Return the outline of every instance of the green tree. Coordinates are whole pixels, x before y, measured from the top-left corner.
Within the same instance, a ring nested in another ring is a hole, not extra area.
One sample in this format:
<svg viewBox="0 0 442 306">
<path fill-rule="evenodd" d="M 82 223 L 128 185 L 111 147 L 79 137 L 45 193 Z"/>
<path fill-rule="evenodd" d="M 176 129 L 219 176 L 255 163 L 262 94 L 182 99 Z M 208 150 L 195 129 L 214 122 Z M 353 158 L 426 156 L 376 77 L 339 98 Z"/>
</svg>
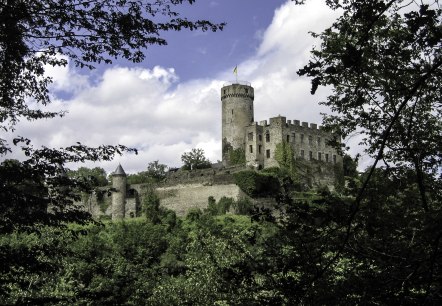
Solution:
<svg viewBox="0 0 442 306">
<path fill-rule="evenodd" d="M 349 1 L 326 1 L 331 8 L 341 10 L 342 14 L 329 29 L 313 35 L 321 41 L 320 48 L 312 50 L 312 60 L 297 73 L 312 77 L 312 94 L 321 86 L 327 86 L 333 91 L 323 103 L 335 113 L 325 116 L 325 124 L 329 129 L 338 130 L 343 137 L 355 132 L 361 133 L 365 152 L 374 159 L 374 163 L 362 177 L 363 184 L 349 190 L 350 197 L 324 196 L 316 202 L 315 208 L 304 206 L 304 211 L 289 211 L 283 221 L 297 220 L 282 229 L 280 240 L 288 242 L 283 249 L 291 248 L 294 252 L 285 259 L 293 264 L 297 286 L 287 279 L 286 292 L 297 292 L 293 299 L 301 304 L 343 303 L 347 304 L 439 304 L 442 299 L 438 274 L 442 266 L 440 258 L 442 185 L 441 168 L 441 92 L 438 88 L 442 74 L 442 44 L 441 11 L 439 1 L 425 2 L 395 0 Z M 314 260 L 309 264 L 313 269 L 297 264 L 307 260 Z M 367 287 L 375 279 L 381 280 L 379 286 Z M 351 175 L 353 166 L 349 163 L 345 171 Z M 305 250 L 306 257 L 298 257 Z M 282 203 L 291 203 L 286 197 Z M 289 206 L 299 210 L 300 205 Z M 298 237 L 310 237 L 298 241 Z M 384 167 L 378 168 L 381 161 Z"/>
<path fill-rule="evenodd" d="M 83 179 L 90 182 L 90 183 L 93 187 L 104 186 L 108 185 L 109 183 L 106 172 L 103 168 L 99 167 L 92 168 L 92 169 L 85 167 L 80 167 L 76 170 L 69 170 L 67 173 L 68 176 L 74 178 Z"/>
<path fill-rule="evenodd" d="M 396 0 L 384 1 L 380 0 L 372 1 L 329 1 L 328 5 L 334 9 L 341 9 L 343 13 L 330 28 L 315 36 L 321 40 L 320 48 L 313 50 L 311 62 L 300 70 L 298 74 L 312 77 L 312 94 L 320 86 L 332 87 L 332 93 L 323 104 L 331 108 L 335 114 L 325 116 L 325 124 L 339 131 L 345 137 L 356 131 L 364 135 L 361 144 L 365 146 L 366 153 L 375 159 L 373 170 L 381 160 L 387 167 L 413 168 L 415 172 L 423 209 L 429 211 L 433 203 L 429 203 L 428 194 L 441 187 L 440 173 L 442 164 L 441 149 L 442 119 L 440 81 L 442 74 L 442 31 L 440 26 L 442 19 L 439 1 L 430 2 L 421 2 Z"/>
<path fill-rule="evenodd" d="M 146 171 L 142 171 L 134 174 L 129 174 L 127 177 L 127 183 L 130 184 L 155 183 L 162 181 L 166 176 L 166 172 L 167 166 L 163 164 L 160 164 L 159 161 L 155 161 L 149 163 Z"/>
<path fill-rule="evenodd" d="M 160 206 L 160 199 L 153 188 L 149 188 L 144 197 L 142 205 L 142 211 L 148 220 L 154 224 L 157 224 L 161 222 L 161 217 L 162 209 Z"/>
<path fill-rule="evenodd" d="M 176 8 L 185 3 L 193 4 L 195 0 L 154 1 L 100 0 L 85 1 L 69 0 L 56 2 L 48 0 L 29 1 L 7 0 L 0 3 L 0 19 L 4 21 L 0 26 L 0 57 L 3 63 L 0 67 L 1 83 L 0 89 L 1 122 L 2 129 L 15 124 L 21 118 L 30 119 L 49 118 L 63 114 L 63 112 L 46 112 L 42 110 L 30 108 L 26 101 L 30 98 L 43 105 L 50 103 L 50 97 L 48 89 L 51 79 L 44 75 L 44 65 L 59 66 L 66 66 L 69 58 L 75 66 L 93 68 L 96 63 L 110 63 L 117 58 L 124 58 L 136 63 L 142 61 L 145 57 L 144 50 L 151 45 L 164 45 L 168 42 L 160 35 L 167 31 L 179 31 L 184 29 L 205 31 L 209 30 L 216 31 L 222 29 L 223 24 L 214 24 L 205 20 L 192 21 L 181 17 Z"/>
<path fill-rule="evenodd" d="M 147 175 L 153 179 L 156 182 L 162 181 L 166 176 L 167 165 L 159 163 L 159 161 L 157 160 L 152 162 L 151 161 L 148 165 L 147 170 Z"/>
<path fill-rule="evenodd" d="M 191 21 L 179 15 L 177 8 L 184 3 L 193 4 L 194 0 L 153 1 L 101 0 L 82 1 L 70 0 L 57 1 L 45 0 L 32 1 L 6 0 L 0 2 L 0 129 L 6 133 L 13 133 L 14 127 L 19 120 L 32 120 L 64 116 L 64 111 L 48 111 L 43 107 L 51 102 L 49 89 L 52 79 L 45 75 L 45 65 L 66 66 L 69 62 L 78 67 L 93 68 L 95 64 L 110 63 L 120 57 L 136 63 L 144 59 L 144 50 L 152 44 L 163 45 L 167 43 L 161 35 L 164 31 L 197 30 L 221 30 L 224 24 L 214 24 L 205 20 Z M 30 138 L 12 136 L 12 144 L 0 137 L 0 155 L 5 156 L 12 151 L 13 146 L 22 150 L 27 159 L 22 162 L 5 161 L 0 166 L 0 233 L 2 240 L 0 255 L 2 259 L 2 274 L 9 276 L 0 283 L 0 293 L 2 300 L 9 300 L 12 288 L 19 287 L 14 292 L 20 294 L 10 303 L 33 304 L 50 303 L 44 297 L 50 293 L 36 290 L 42 287 L 43 277 L 37 282 L 29 275 L 37 275 L 36 266 L 44 272 L 47 265 L 39 265 L 50 260 L 57 261 L 57 254 L 63 254 L 63 250 L 56 248 L 59 235 L 54 235 L 52 246 L 35 251 L 31 248 L 21 248 L 19 256 L 15 253 L 13 236 L 23 232 L 39 234 L 49 226 L 62 232 L 69 222 L 91 222 L 90 216 L 73 203 L 79 199 L 78 190 L 90 192 L 92 187 L 80 179 L 66 176 L 66 164 L 111 160 L 115 155 L 137 151 L 121 145 L 91 148 L 79 143 L 57 150 L 45 147 L 37 149 L 32 146 Z M 54 263 L 52 267 L 61 268 Z"/>
<path fill-rule="evenodd" d="M 193 148 L 190 152 L 186 152 L 182 154 L 181 159 L 184 164 L 183 168 L 187 170 L 202 169 L 211 167 L 211 165 L 210 161 L 206 158 L 204 154 L 204 150 L 199 148 Z"/>
<path fill-rule="evenodd" d="M 127 175 L 127 184 L 135 184 L 152 183 L 152 178 L 149 176 L 148 175 L 147 171 L 143 171 L 136 173 Z"/>
</svg>

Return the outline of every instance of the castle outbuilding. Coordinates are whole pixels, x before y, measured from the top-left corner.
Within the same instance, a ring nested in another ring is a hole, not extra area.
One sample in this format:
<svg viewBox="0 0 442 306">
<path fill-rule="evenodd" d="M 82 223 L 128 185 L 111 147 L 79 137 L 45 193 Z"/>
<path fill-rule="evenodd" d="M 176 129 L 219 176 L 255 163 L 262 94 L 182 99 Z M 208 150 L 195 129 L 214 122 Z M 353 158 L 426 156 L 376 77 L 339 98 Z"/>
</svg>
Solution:
<svg viewBox="0 0 442 306">
<path fill-rule="evenodd" d="M 244 151 L 246 164 L 260 168 L 277 167 L 278 163 L 275 159 L 275 148 L 280 143 L 285 142 L 290 144 L 294 152 L 294 160 L 317 161 L 327 164 L 333 164 L 342 163 L 342 158 L 335 149 L 328 144 L 329 140 L 335 139 L 340 140 L 338 136 L 325 130 L 313 123 L 301 122 L 297 120 L 288 120 L 282 116 L 270 118 L 269 122 L 265 120 L 258 123 L 254 121 L 254 90 L 248 82 L 226 83 L 221 90 L 222 112 L 222 160 L 225 167 L 230 164 L 230 153 L 234 150 Z"/>
</svg>

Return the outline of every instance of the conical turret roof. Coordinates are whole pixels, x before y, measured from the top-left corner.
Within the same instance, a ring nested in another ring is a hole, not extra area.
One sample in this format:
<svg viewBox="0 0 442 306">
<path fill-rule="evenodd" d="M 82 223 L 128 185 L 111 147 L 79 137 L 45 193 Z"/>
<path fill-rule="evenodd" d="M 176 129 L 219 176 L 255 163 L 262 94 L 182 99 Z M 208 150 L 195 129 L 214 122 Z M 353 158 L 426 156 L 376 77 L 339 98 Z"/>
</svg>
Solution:
<svg viewBox="0 0 442 306">
<path fill-rule="evenodd" d="M 117 175 L 126 176 L 126 174 L 124 170 L 121 165 L 122 164 L 119 164 L 115 171 L 114 171 L 112 175 Z"/>
</svg>

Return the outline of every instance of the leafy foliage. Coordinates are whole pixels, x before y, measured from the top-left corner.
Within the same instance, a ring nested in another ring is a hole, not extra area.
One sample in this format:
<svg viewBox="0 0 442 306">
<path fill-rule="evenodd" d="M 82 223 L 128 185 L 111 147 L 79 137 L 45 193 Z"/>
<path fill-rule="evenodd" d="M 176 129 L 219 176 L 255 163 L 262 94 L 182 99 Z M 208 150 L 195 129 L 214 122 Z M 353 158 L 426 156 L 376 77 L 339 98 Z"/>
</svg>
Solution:
<svg viewBox="0 0 442 306">
<path fill-rule="evenodd" d="M 167 166 L 163 164 L 160 164 L 159 161 L 155 161 L 149 163 L 146 171 L 142 171 L 135 174 L 129 174 L 127 177 L 127 184 L 131 184 L 156 183 L 162 181 L 166 176 L 166 172 Z"/>
<path fill-rule="evenodd" d="M 184 164 L 183 169 L 188 170 L 199 169 L 210 168 L 211 164 L 209 160 L 204 156 L 204 150 L 199 148 L 193 148 L 190 152 L 186 152 L 182 154 L 181 159 Z"/>
<path fill-rule="evenodd" d="M 0 3 L 0 19 L 4 21 L 0 26 L 0 57 L 2 61 L 0 68 L 1 81 L 0 94 L 2 111 L 0 120 L 2 129 L 7 128 L 6 121 L 12 126 L 22 117 L 28 119 L 50 118 L 65 114 L 61 112 L 51 112 L 30 108 L 26 102 L 30 98 L 43 105 L 50 103 L 50 97 L 48 89 L 51 79 L 44 74 L 45 65 L 58 66 L 66 66 L 69 58 L 77 67 L 93 68 L 96 63 L 112 63 L 113 59 L 124 58 L 136 63 L 142 61 L 145 57 L 144 50 L 151 45 L 166 45 L 166 40 L 160 35 L 166 31 L 179 31 L 185 29 L 193 30 L 214 31 L 222 29 L 224 24 L 214 24 L 205 20 L 192 21 L 181 17 L 175 8 L 184 3 L 194 4 L 194 0 L 182 1 L 136 1 L 118 0 L 66 1 L 56 2 L 47 0 L 31 1 L 11 1 Z"/>
<path fill-rule="evenodd" d="M 252 197 L 259 196 L 264 196 L 275 195 L 279 190 L 279 181 L 274 175 L 263 172 L 260 173 L 252 170 L 245 170 L 235 173 L 234 174 L 235 184 L 243 191 L 248 195 Z"/>
<path fill-rule="evenodd" d="M 220 198 L 218 202 L 211 196 L 208 199 L 208 206 L 205 212 L 212 216 L 220 215 L 224 215 L 230 211 L 230 209 L 235 207 L 236 203 L 234 199 L 232 198 L 224 197 L 224 196 Z"/>
<path fill-rule="evenodd" d="M 70 177 L 80 179 L 80 178 L 86 181 L 89 181 L 91 186 L 96 187 L 103 186 L 107 186 L 109 183 L 107 179 L 107 175 L 105 170 L 103 168 L 97 167 L 91 169 L 89 168 L 84 167 L 80 167 L 76 170 L 71 170 L 67 171 L 67 175 Z"/>
<path fill-rule="evenodd" d="M 430 2 L 382 1 L 329 1 L 328 5 L 334 9 L 340 9 L 344 12 L 332 26 L 320 34 L 313 34 L 322 41 L 320 49 L 312 51 L 312 61 L 297 73 L 312 77 L 312 94 L 320 86 L 330 86 L 334 92 L 322 103 L 331 108 L 336 114 L 324 116 L 326 125 L 338 130 L 345 137 L 356 131 L 365 136 L 361 142 L 366 148 L 366 152 L 375 159 L 373 170 L 380 160 L 388 167 L 405 168 L 411 167 L 415 169 L 423 209 L 428 211 L 434 208 L 428 200 L 427 194 L 434 191 L 433 187 L 441 189 L 440 170 L 442 165 L 441 152 L 441 94 L 439 83 L 442 75 L 442 33 L 440 25 L 442 21 L 442 12 L 439 1 Z"/>
<path fill-rule="evenodd" d="M 229 163 L 232 165 L 245 165 L 246 162 L 245 153 L 244 149 L 240 148 L 236 148 L 238 149 L 231 149 L 227 152 L 229 152 Z"/>
<path fill-rule="evenodd" d="M 295 157 L 294 159 L 295 154 L 291 145 L 284 141 L 282 143 L 278 143 L 276 146 L 275 151 L 275 160 L 278 162 L 279 166 L 287 170 L 288 171 L 290 176 L 293 181 L 297 181 L 299 180 L 295 164 Z"/>
<path fill-rule="evenodd" d="M 122 58 L 139 63 L 145 56 L 143 51 L 152 44 L 163 45 L 167 42 L 160 36 L 165 31 L 179 31 L 183 29 L 216 31 L 222 29 L 223 24 L 214 24 L 206 20 L 190 21 L 180 16 L 174 8 L 185 3 L 194 4 L 195 0 L 151 1 L 99 0 L 85 1 L 52 1 L 48 0 L 28 1 L 5 0 L 0 3 L 0 130 L 11 134 L 19 120 L 32 120 L 64 116 L 64 111 L 48 111 L 43 107 L 51 102 L 49 89 L 52 79 L 45 74 L 45 66 L 67 66 L 69 61 L 78 67 L 94 68 L 95 63 L 112 63 L 113 59 Z M 0 164 L 0 256 L 2 263 L 2 280 L 0 284 L 0 304 L 42 304 L 62 302 L 69 305 L 74 291 L 63 277 L 58 284 L 53 283 L 55 273 L 63 268 L 61 261 L 66 250 L 63 238 L 67 225 L 72 222 L 83 224 L 92 222 L 90 215 L 74 204 L 82 192 L 89 194 L 93 186 L 104 184 L 100 169 L 84 175 L 80 173 L 66 175 L 66 164 L 112 160 L 115 155 L 137 151 L 120 145 L 91 147 L 78 143 L 65 148 L 55 149 L 44 147 L 36 150 L 31 144 L 31 140 L 23 137 L 16 137 L 10 142 L 0 137 L 0 156 L 7 156 L 15 146 L 24 153 L 25 160 L 21 162 L 6 160 Z M 113 275 L 115 283 L 104 281 L 109 275 L 94 280 L 97 287 L 101 285 L 107 289 L 80 291 L 80 300 L 85 295 L 97 301 L 111 291 L 116 282 L 126 283 L 119 270 Z M 45 240 L 42 235 L 47 232 L 58 232 Z M 41 246 L 35 243 L 37 237 L 42 238 Z M 116 298 L 108 303 L 120 304 Z M 88 178 L 99 178 L 96 182 Z M 162 171 L 160 167 L 152 170 Z"/>
<path fill-rule="evenodd" d="M 147 175 L 153 179 L 156 182 L 162 181 L 166 176 L 167 165 L 159 163 L 159 161 L 157 160 L 152 162 L 151 161 L 148 165 L 147 170 Z"/>
</svg>

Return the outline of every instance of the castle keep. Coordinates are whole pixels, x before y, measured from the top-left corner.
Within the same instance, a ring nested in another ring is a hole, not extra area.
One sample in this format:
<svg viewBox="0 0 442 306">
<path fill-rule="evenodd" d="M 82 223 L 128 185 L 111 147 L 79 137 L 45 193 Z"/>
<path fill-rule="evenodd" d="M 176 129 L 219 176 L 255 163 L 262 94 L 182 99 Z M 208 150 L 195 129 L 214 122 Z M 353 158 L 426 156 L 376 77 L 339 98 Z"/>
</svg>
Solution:
<svg viewBox="0 0 442 306">
<path fill-rule="evenodd" d="M 277 167 L 278 163 L 275 159 L 275 151 L 277 144 L 284 142 L 289 143 L 295 153 L 295 160 L 318 161 L 333 164 L 341 163 L 342 159 L 334 148 L 328 145 L 328 141 L 336 136 L 311 123 L 303 122 L 296 120 L 286 120 L 286 117 L 280 116 L 259 122 L 254 122 L 254 90 L 249 83 L 241 82 L 242 83 L 225 84 L 221 90 L 222 112 L 222 158 L 224 166 L 228 166 L 230 162 L 229 157 L 232 150 L 240 150 L 244 152 L 247 165 L 259 168 Z"/>
</svg>

